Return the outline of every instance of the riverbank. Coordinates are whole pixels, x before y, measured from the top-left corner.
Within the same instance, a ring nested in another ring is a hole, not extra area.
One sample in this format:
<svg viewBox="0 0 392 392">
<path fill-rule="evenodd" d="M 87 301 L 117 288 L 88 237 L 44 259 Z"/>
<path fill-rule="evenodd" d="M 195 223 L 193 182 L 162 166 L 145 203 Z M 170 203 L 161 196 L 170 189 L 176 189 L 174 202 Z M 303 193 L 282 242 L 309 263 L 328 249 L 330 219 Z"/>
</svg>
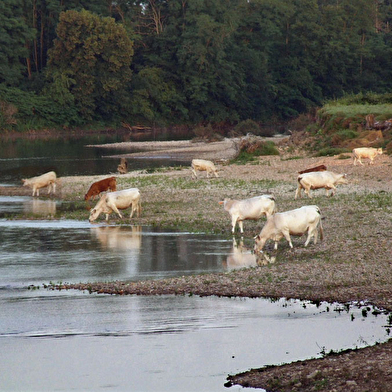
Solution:
<svg viewBox="0 0 392 392">
<path fill-rule="evenodd" d="M 244 165 L 229 164 L 230 157 L 219 157 L 219 178 L 206 179 L 204 172 L 198 180 L 192 180 L 190 167 L 166 168 L 150 171 L 134 171 L 117 176 L 118 188 L 138 187 L 142 195 L 143 212 L 141 218 L 131 219 L 134 224 L 220 233 L 231 237 L 229 216 L 217 202 L 225 197 L 241 199 L 271 192 L 276 198 L 278 209 L 282 211 L 308 204 L 317 204 L 323 213 L 324 240 L 315 246 L 312 241 L 306 249 L 303 245 L 305 238 L 293 238 L 294 250 L 282 239 L 278 251 L 274 253 L 272 244 L 267 244 L 266 251 L 270 260 L 256 268 L 241 269 L 222 274 L 215 274 L 131 283 L 124 282 L 104 283 L 85 282 L 79 285 L 63 285 L 63 288 L 85 290 L 102 293 L 151 295 L 168 294 L 181 294 L 256 297 L 282 297 L 334 302 L 365 301 L 385 309 L 392 310 L 392 233 L 392 200 L 391 157 L 383 155 L 376 158 L 374 166 L 354 166 L 348 156 L 313 158 L 283 142 L 279 147 L 281 156 L 260 157 Z M 231 377 L 232 383 L 278 391 L 299 390 L 356 390 L 389 391 L 392 384 L 392 342 L 378 346 L 327 357 L 319 360 L 304 361 L 288 365 L 263 369 Z M 338 186 L 335 198 L 326 198 L 323 191 L 314 191 L 315 198 L 294 200 L 297 172 L 323 163 L 330 171 L 347 174 L 350 184 Z M 90 183 L 106 176 L 85 176 L 81 177 L 64 177 L 59 180 L 60 199 L 81 201 Z M 265 223 L 263 218 L 260 222 L 245 222 L 244 245 L 250 249 L 253 245 L 253 238 Z M 0 194 L 20 191 L 30 195 L 31 191 L 20 186 L 13 189 L 0 189 Z M 186 152 L 196 158 L 203 149 L 201 144 L 198 151 Z M 78 214 L 78 219 L 88 219 L 88 210 Z M 214 150 L 203 156 L 214 161 Z M 119 219 L 112 214 L 111 223 L 120 223 Z M 150 150 L 138 152 L 148 156 Z M 60 217 L 73 217 L 69 212 Z"/>
</svg>

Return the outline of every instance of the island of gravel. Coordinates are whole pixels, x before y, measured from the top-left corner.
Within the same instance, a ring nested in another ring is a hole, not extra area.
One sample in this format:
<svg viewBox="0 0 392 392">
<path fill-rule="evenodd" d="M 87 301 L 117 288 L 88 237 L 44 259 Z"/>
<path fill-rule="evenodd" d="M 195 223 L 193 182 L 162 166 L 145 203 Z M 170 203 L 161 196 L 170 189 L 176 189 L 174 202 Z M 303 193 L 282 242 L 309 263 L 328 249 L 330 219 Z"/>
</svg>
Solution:
<svg viewBox="0 0 392 392">
<path fill-rule="evenodd" d="M 228 272 L 134 282 L 88 282 L 77 284 L 63 284 L 52 289 L 76 289 L 91 292 L 121 295 L 161 295 L 166 294 L 207 296 L 291 298 L 344 303 L 361 302 L 392 312 L 392 158 L 386 155 L 377 156 L 374 165 L 354 166 L 350 154 L 330 157 L 311 157 L 292 143 L 290 137 L 275 140 L 281 155 L 257 157 L 254 161 L 239 165 L 231 162 L 238 150 L 236 141 L 229 139 L 213 143 L 170 142 L 126 143 L 120 144 L 125 152 L 117 157 L 166 157 L 184 159 L 184 166 L 154 170 L 138 170 L 117 176 L 118 188 L 139 187 L 142 197 L 143 216 L 130 220 L 111 216 L 110 224 L 127 223 L 217 233 L 232 238 L 229 216 L 217 202 L 226 197 L 241 199 L 263 194 L 274 194 L 280 212 L 307 204 L 318 204 L 323 216 L 324 240 L 314 245 L 312 241 L 306 249 L 303 245 L 304 238 L 293 238 L 294 250 L 283 239 L 275 252 L 271 243 L 264 249 L 270 260 L 256 267 L 237 269 Z M 370 347 L 329 354 L 322 358 L 250 370 L 240 374 L 229 376 L 227 386 L 237 384 L 248 387 L 263 388 L 269 391 L 307 391 L 311 390 L 330 391 L 392 391 L 392 341 Z M 314 191 L 314 199 L 294 199 L 298 171 L 322 164 L 326 165 L 329 171 L 348 174 L 349 184 L 339 186 L 334 197 L 326 197 L 324 191 Z M 81 176 L 59 178 L 59 195 L 62 200 L 82 200 L 89 184 L 106 176 Z M 189 163 L 192 158 L 212 159 L 219 169 L 219 178 L 206 178 L 204 173 L 196 180 L 192 179 Z M 256 222 L 250 221 L 245 222 L 244 244 L 250 249 L 253 245 L 253 238 L 262 229 L 265 219 Z M 0 194 L 30 194 L 22 187 L 0 187 Z M 129 148 L 138 149 L 138 153 L 129 153 Z M 89 212 L 84 211 L 86 220 Z"/>
</svg>

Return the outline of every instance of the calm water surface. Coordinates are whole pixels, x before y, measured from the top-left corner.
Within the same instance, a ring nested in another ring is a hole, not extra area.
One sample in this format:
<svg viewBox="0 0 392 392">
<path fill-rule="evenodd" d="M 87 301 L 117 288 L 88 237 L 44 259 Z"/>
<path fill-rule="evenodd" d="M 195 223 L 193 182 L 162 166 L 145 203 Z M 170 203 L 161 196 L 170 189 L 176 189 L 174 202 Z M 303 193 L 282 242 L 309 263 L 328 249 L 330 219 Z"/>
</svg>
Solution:
<svg viewBox="0 0 392 392">
<path fill-rule="evenodd" d="M 21 185 L 21 178 L 27 178 L 39 175 L 51 170 L 55 171 L 58 177 L 76 175 L 96 175 L 116 173 L 119 159 L 108 157 L 111 155 L 127 153 L 123 150 L 102 148 L 96 147 L 86 147 L 91 144 L 104 144 L 124 141 L 122 136 L 98 136 L 96 137 L 87 137 L 64 139 L 38 140 L 29 140 L 21 139 L 5 141 L 0 139 L 0 185 Z M 127 159 L 130 170 L 135 170 L 156 167 L 184 164 L 184 162 L 166 159 Z"/>
<path fill-rule="evenodd" d="M 71 221 L 17 221 L 1 219 L 0 224 L 0 343 L 2 350 L 0 365 L 0 390 L 51 390 L 188 391 L 223 391 L 227 375 L 270 364 L 276 364 L 318 356 L 325 351 L 364 346 L 388 339 L 387 315 L 372 316 L 372 308 L 321 303 L 317 306 L 309 302 L 260 299 L 244 299 L 185 296 L 160 296 L 154 297 L 97 295 L 74 291 L 47 291 L 41 283 L 110 280 L 131 280 L 227 270 L 238 267 L 239 255 L 244 255 L 248 264 L 250 253 L 233 245 L 232 241 L 216 236 L 186 233 L 157 232 L 146 227 L 130 226 L 118 227 Z M 32 198 L 21 198 L 16 204 L 26 209 Z M 30 285 L 40 285 L 40 289 L 26 289 Z"/>
</svg>

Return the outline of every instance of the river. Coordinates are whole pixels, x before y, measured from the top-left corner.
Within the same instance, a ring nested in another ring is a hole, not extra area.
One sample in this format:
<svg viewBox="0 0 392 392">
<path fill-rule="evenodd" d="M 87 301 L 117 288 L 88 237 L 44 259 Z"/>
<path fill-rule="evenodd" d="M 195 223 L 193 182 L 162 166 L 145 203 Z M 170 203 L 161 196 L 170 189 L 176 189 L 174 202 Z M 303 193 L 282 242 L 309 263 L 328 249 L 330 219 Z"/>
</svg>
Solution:
<svg viewBox="0 0 392 392">
<path fill-rule="evenodd" d="M 115 226 L 68 220 L 46 220 L 47 215 L 53 215 L 62 204 L 61 200 L 45 200 L 29 197 L 0 197 L 0 217 L 6 212 L 8 219 L 0 218 L 0 341 L 2 352 L 0 367 L 0 390 L 47 391 L 59 390 L 96 391 L 101 389 L 117 391 L 225 391 L 226 376 L 254 368 L 321 356 L 328 351 L 362 347 L 389 339 L 390 316 L 364 304 L 313 304 L 308 301 L 290 300 L 250 299 L 186 296 L 117 296 L 92 294 L 76 291 L 54 291 L 43 288 L 50 283 L 153 279 L 175 276 L 229 271 L 235 268 L 256 267 L 255 255 L 227 237 L 183 232 L 171 232 L 139 226 Z M 91 140 L 67 145 L 19 142 L 0 149 L 0 182 L 5 185 L 20 184 L 21 178 L 54 169 L 61 175 L 92 174 L 102 174 L 115 169 L 118 162 L 102 157 L 102 151 L 84 148 L 84 144 Z M 13 220 L 11 214 L 26 213 L 42 214 L 43 220 Z M 164 164 L 154 161 L 142 160 L 143 165 Z M 230 390 L 243 390 L 238 385 Z"/>
</svg>

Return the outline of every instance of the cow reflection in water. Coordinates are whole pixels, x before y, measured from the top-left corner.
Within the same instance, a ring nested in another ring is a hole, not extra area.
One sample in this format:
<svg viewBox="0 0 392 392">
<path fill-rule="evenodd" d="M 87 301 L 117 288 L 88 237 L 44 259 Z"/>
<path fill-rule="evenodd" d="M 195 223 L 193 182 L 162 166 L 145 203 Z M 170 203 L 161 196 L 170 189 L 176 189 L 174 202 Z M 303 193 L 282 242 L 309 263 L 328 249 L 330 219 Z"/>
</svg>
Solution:
<svg viewBox="0 0 392 392">
<path fill-rule="evenodd" d="M 51 215 L 49 216 L 54 216 L 56 213 L 56 202 L 52 200 L 47 200 L 33 199 L 26 202 L 24 204 L 24 211 L 27 213 L 31 213 L 35 215 L 46 216 Z"/>
<path fill-rule="evenodd" d="M 118 226 L 113 227 L 111 226 L 104 227 L 95 227 L 91 229 L 92 234 L 97 238 L 103 247 L 108 249 L 115 250 L 113 249 L 122 250 L 139 250 L 141 246 L 141 234 L 142 230 L 141 226 L 132 226 L 130 230 L 130 228 L 122 228 Z"/>
<path fill-rule="evenodd" d="M 269 256 L 265 253 L 253 253 L 251 248 L 247 248 L 244 244 L 242 236 L 238 245 L 235 238 L 233 236 L 233 244 L 231 252 L 228 256 L 226 262 L 224 263 L 226 268 L 230 270 L 266 265 L 270 263 L 274 263 L 276 258 L 275 256 Z"/>
</svg>

